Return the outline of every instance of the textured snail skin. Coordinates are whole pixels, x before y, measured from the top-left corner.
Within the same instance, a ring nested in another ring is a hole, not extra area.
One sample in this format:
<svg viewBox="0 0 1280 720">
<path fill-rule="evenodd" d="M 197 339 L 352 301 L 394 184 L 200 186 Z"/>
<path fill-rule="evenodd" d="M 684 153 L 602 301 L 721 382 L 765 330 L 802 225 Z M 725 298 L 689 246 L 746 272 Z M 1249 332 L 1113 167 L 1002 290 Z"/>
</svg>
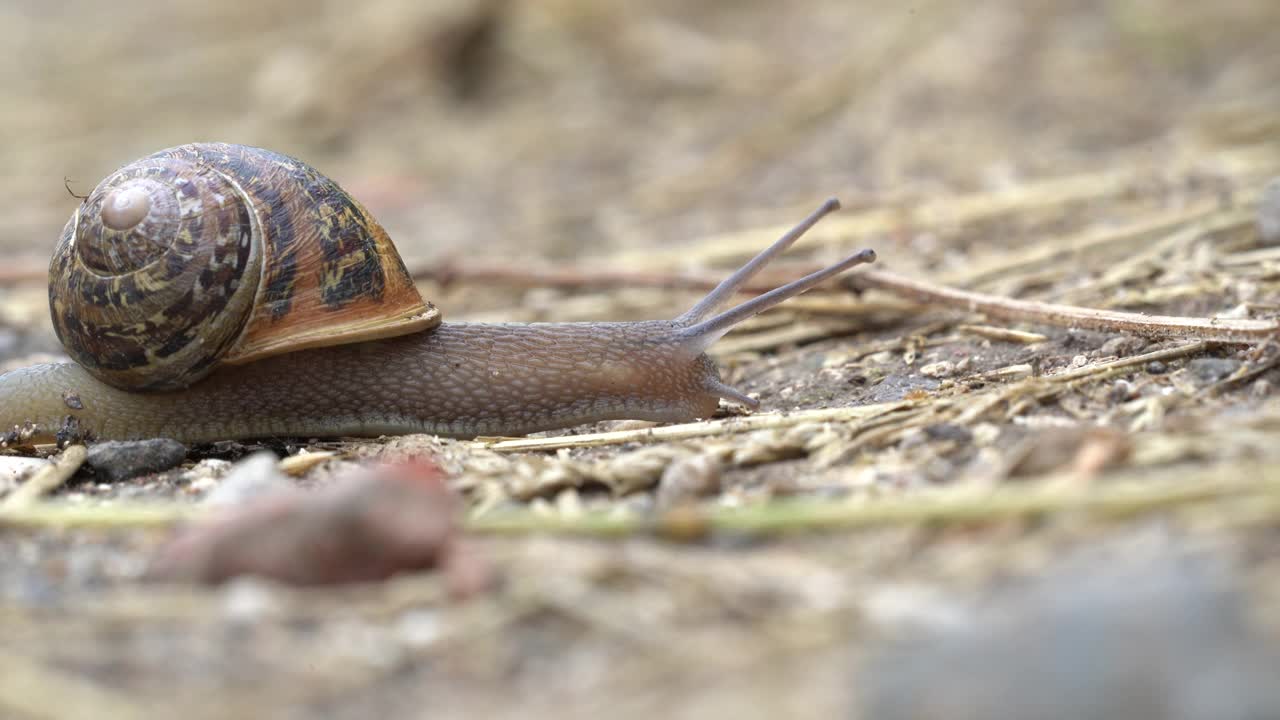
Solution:
<svg viewBox="0 0 1280 720">
<path fill-rule="evenodd" d="M 718 406 L 719 377 L 711 360 L 679 334 L 680 326 L 672 321 L 616 323 L 494 324 L 445 323 L 433 331 L 390 339 L 302 351 L 219 370 L 189 389 L 157 393 L 132 393 L 108 386 L 72 363 L 39 364 L 0 375 L 0 425 L 7 428 L 31 422 L 39 426 L 31 441 L 47 440 L 71 416 L 80 430 L 96 440 L 169 437 L 188 443 L 255 437 L 369 436 L 423 432 L 445 436 L 514 435 L 609 419 L 684 421 L 709 416 Z"/>
</svg>

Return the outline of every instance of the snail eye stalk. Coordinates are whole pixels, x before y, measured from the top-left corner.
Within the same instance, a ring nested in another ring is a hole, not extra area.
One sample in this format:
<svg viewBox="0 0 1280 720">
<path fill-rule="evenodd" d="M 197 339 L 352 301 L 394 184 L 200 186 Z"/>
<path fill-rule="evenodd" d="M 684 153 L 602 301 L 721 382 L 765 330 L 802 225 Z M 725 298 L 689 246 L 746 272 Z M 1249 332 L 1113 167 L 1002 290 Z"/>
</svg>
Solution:
<svg viewBox="0 0 1280 720">
<path fill-rule="evenodd" d="M 736 325 L 752 317 L 816 286 L 830 278 L 858 265 L 874 262 L 876 258 L 875 250 L 861 249 L 839 262 L 751 299 L 718 314 L 713 314 L 728 301 L 731 296 L 770 262 L 793 244 L 820 220 L 840 207 L 839 201 L 832 197 L 794 227 L 727 278 L 688 311 L 674 320 L 681 327 L 680 334 L 689 344 L 691 350 L 704 351 Z"/>
</svg>

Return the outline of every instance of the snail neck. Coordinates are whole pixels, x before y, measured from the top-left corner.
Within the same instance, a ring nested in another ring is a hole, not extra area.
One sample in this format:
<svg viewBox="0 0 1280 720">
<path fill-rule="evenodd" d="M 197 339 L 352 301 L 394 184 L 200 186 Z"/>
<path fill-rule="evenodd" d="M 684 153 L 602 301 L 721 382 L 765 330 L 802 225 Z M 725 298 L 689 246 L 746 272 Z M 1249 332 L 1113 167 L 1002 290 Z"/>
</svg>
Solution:
<svg viewBox="0 0 1280 720">
<path fill-rule="evenodd" d="M 589 323 L 444 323 L 433 332 L 386 342 L 402 369 L 427 379 L 420 386 L 437 388 L 437 394 L 420 400 L 432 406 L 431 415 L 443 423 L 432 432 L 459 436 L 521 434 L 610 419 L 635 419 L 676 422 L 711 416 L 725 391 L 713 362 L 683 335 L 682 326 L 673 321 Z"/>
</svg>

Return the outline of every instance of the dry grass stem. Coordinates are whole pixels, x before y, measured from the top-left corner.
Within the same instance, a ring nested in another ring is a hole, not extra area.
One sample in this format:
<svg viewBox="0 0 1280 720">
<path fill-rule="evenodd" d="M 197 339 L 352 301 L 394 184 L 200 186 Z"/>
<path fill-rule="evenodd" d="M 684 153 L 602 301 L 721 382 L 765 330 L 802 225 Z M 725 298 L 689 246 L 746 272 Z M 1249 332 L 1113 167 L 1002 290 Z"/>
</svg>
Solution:
<svg viewBox="0 0 1280 720">
<path fill-rule="evenodd" d="M 590 512 L 568 515 L 526 510 L 487 514 L 467 520 L 467 531 L 480 534 L 522 534 L 545 533 L 606 537 L 655 532 L 680 537 L 695 537 L 717 531 L 768 534 L 825 530 L 847 530 L 888 525 L 953 524 L 983 523 L 1062 512 L 1080 512 L 1097 518 L 1117 518 L 1224 499 L 1250 497 L 1280 499 L 1280 466 L 1266 461 L 1233 465 L 1229 475 L 1211 465 L 1163 471 L 1161 481 L 1152 482 L 1149 469 L 1130 468 L 1108 474 L 1103 481 L 1084 485 L 1040 485 L 1033 483 L 1005 486 L 995 491 L 949 490 L 940 493 L 876 499 L 858 498 L 843 502 L 810 499 L 773 502 L 738 508 L 705 509 L 687 508 L 655 516 L 607 512 Z M 186 504 L 144 505 L 126 503 L 92 508 L 51 503 L 4 513 L 4 522 L 28 527 L 145 529 L 171 526 L 192 518 L 200 509 Z M 1279 502 L 1267 506 L 1273 513 L 1280 512 Z"/>
<path fill-rule="evenodd" d="M 1165 361 L 1177 359 L 1201 353 L 1209 348 L 1209 342 L 1194 342 L 1100 363 L 1095 363 L 1046 376 L 1050 380 L 1060 383 L 1084 380 L 1097 380 L 1101 376 L 1108 377 L 1154 361 Z"/>
<path fill-rule="evenodd" d="M 1009 298 L 947 287 L 885 271 L 867 271 L 854 276 L 858 285 L 882 290 L 935 306 L 959 309 L 997 319 L 1079 329 L 1131 334 L 1151 338 L 1181 338 L 1212 342 L 1240 344 L 1255 344 L 1272 339 L 1280 330 L 1280 324 L 1275 321 L 1202 317 L 1163 316 L 1103 310 Z"/>
<path fill-rule="evenodd" d="M 1255 478 L 1246 482 L 1217 480 L 1211 468 L 1202 468 L 1191 477 L 1180 477 L 1176 483 L 1111 482 L 1047 488 L 1032 485 L 1002 488 L 993 492 L 949 492 L 932 499 L 926 496 L 840 502 L 804 500 L 780 501 L 744 508 L 698 511 L 685 508 L 674 514 L 654 517 L 611 514 L 589 514 L 573 517 L 525 512 L 494 514 L 472 519 L 467 526 L 474 532 L 490 534 L 523 534 L 548 532 L 608 537 L 650 532 L 698 535 L 687 526 L 700 526 L 702 530 L 762 534 L 855 529 L 888 525 L 953 524 L 986 523 L 1060 512 L 1078 512 L 1100 518 L 1117 518 L 1222 499 L 1247 496 L 1268 497 L 1280 496 L 1280 468 L 1260 463 L 1239 476 Z"/>
<path fill-rule="evenodd" d="M 25 482 L 16 489 L 0 503 L 0 518 L 6 511 L 27 507 L 60 487 L 70 479 L 84 462 L 87 454 L 86 448 L 82 445 L 72 445 L 65 449 L 54 462 L 38 470 Z"/>
<path fill-rule="evenodd" d="M 0 527 L 84 528 L 101 530 L 124 529 L 163 529 L 196 517 L 204 512 L 204 508 L 195 505 L 172 502 L 147 502 L 119 503 L 108 506 L 74 505 L 55 502 L 46 502 L 10 507 L 0 506 Z"/>
<path fill-rule="evenodd" d="M 724 434 L 781 428 L 812 422 L 846 422 L 871 418 L 900 409 L 913 407 L 916 403 L 907 401 L 838 408 L 799 411 L 783 414 L 769 413 L 723 419 L 637 429 L 540 438 L 493 439 L 479 438 L 470 443 L 477 447 L 503 452 L 545 451 L 566 448 L 582 448 L 638 442 L 678 441 Z"/>
<path fill-rule="evenodd" d="M 996 341 L 1029 345 L 1047 341 L 1047 337 L 1041 334 L 1016 330 L 997 326 L 963 324 L 956 327 L 956 331 L 974 335 Z"/>
<path fill-rule="evenodd" d="M 858 406 L 798 411 L 787 413 L 762 413 L 749 416 L 654 427 L 541 438 L 479 438 L 469 444 L 476 447 L 502 452 L 544 451 L 635 443 L 669 442 L 789 427 L 810 423 L 859 423 L 856 429 L 866 431 L 876 426 L 877 422 L 889 418 L 911 417 L 914 412 L 928 412 L 937 416 L 959 411 L 960 422 L 971 422 L 995 407 L 1011 399 L 1030 394 L 1044 396 L 1061 392 L 1064 385 L 1104 379 L 1156 360 L 1165 361 L 1194 355 L 1207 349 L 1208 343 L 1195 342 L 1124 358 L 1087 365 L 1040 377 L 1030 377 L 1010 386 L 997 386 L 992 390 L 935 396 L 926 400 L 883 403 Z"/>
</svg>

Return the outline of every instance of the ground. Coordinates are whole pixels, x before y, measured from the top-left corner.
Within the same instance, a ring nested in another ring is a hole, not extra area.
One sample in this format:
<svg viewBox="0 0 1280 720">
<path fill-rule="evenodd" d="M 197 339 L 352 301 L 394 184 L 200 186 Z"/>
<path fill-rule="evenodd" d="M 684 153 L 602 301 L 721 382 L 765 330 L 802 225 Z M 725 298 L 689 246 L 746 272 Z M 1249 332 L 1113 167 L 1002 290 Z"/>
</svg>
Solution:
<svg viewBox="0 0 1280 720">
<path fill-rule="evenodd" d="M 1280 56 L 1272 41 L 1280 6 L 1248 0 L 1196 4 L 1156 0 L 723 3 L 533 2 L 271 2 L 154 6 L 71 2 L 0 7 L 9 60 L 3 67 L 1 230 L 0 360 L 6 370 L 60 354 L 48 317 L 42 268 L 74 201 L 113 168 L 166 145 L 213 139 L 262 145 L 301 157 L 338 180 L 383 220 L 424 291 L 451 319 L 557 321 L 668 317 L 831 194 L 846 207 L 807 235 L 770 278 L 786 278 L 865 246 L 878 251 L 876 270 L 994 298 L 1204 319 L 1199 331 L 1085 327 L 910 297 L 859 271 L 733 332 L 712 351 L 730 383 L 761 400 L 756 414 L 728 406 L 708 422 L 659 428 L 621 421 L 520 440 L 446 441 L 424 436 L 319 442 L 304 438 L 192 448 L 182 468 L 113 484 L 82 472 L 46 502 L 84 514 L 9 517 L 0 534 L 0 715 L 7 717 L 466 717 L 601 716 L 861 717 L 891 669 L 874 663 L 883 644 L 908 628 L 970 622 L 969 606 L 1080 555 L 1102 566 L 1189 556 L 1218 568 L 1265 638 L 1280 632 L 1275 342 L 1207 342 L 1206 328 L 1271 317 L 1280 299 L 1275 248 L 1256 225 L 1261 190 L 1280 170 Z M 262 446 L 280 455 L 334 452 L 295 481 L 312 490 L 371 460 L 430 455 L 470 503 L 469 533 L 498 582 L 466 603 L 452 602 L 435 573 L 336 589 L 295 589 L 247 579 L 210 589 L 139 580 L 174 523 L 139 511 L 142 502 L 197 509 L 227 466 Z"/>
</svg>

